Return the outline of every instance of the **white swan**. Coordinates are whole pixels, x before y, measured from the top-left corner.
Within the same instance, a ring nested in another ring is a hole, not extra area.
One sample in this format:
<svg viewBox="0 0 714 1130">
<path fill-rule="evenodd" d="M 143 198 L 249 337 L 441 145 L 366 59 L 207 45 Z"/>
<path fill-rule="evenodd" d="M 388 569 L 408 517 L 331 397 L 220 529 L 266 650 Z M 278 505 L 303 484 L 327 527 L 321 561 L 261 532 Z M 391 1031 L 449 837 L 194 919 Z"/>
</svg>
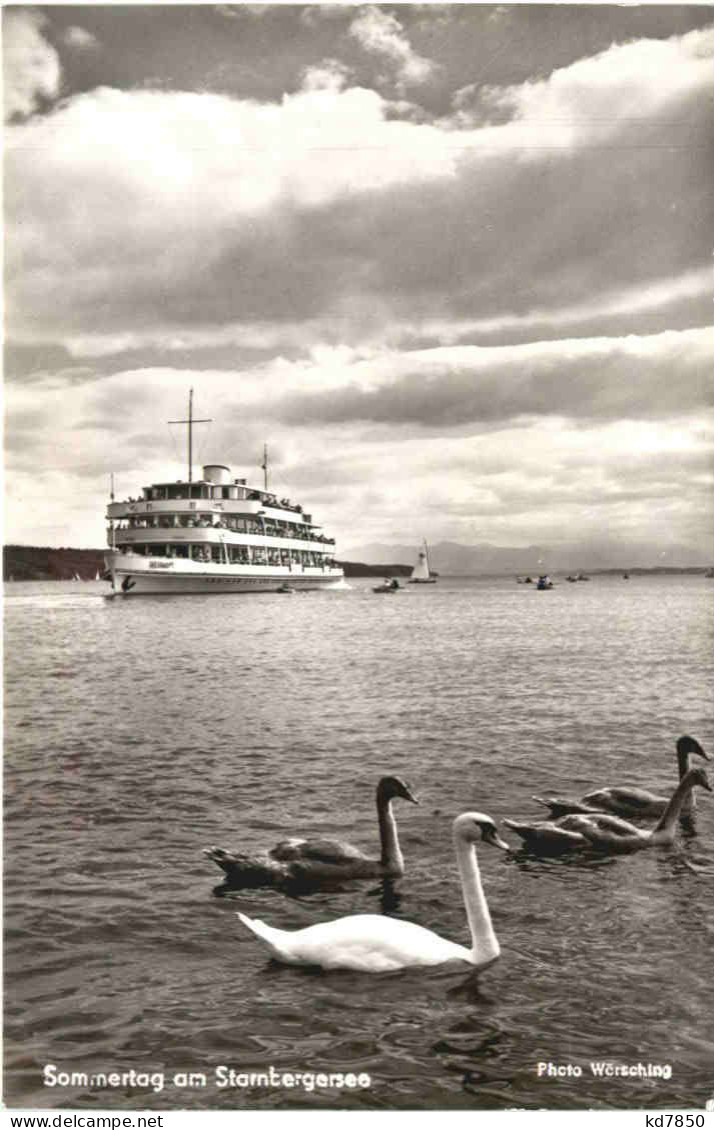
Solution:
<svg viewBox="0 0 714 1130">
<path fill-rule="evenodd" d="M 272 957 L 289 964 L 321 966 L 326 969 L 344 968 L 366 972 L 387 972 L 415 966 L 432 966 L 458 959 L 481 969 L 495 961 L 500 953 L 480 879 L 475 846 L 480 841 L 507 851 L 509 847 L 498 835 L 495 823 L 487 816 L 470 811 L 457 817 L 453 825 L 453 835 L 467 916 L 471 933 L 471 948 L 452 942 L 419 925 L 380 915 L 359 915 L 349 916 L 294 931 L 280 930 L 238 912 L 239 919 L 268 949 Z"/>
</svg>

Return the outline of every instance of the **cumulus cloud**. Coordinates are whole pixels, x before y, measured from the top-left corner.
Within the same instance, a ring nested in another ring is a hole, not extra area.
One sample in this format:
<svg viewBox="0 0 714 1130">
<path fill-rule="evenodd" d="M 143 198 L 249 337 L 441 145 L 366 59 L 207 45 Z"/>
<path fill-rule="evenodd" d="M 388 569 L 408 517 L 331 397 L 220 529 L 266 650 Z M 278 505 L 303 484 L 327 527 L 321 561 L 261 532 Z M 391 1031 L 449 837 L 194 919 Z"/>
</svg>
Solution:
<svg viewBox="0 0 714 1130">
<path fill-rule="evenodd" d="M 711 483 L 712 428 L 707 422 L 713 353 L 711 322 L 709 96 L 714 87 L 710 30 L 658 41 L 632 40 L 523 84 L 460 89 L 452 116 L 436 122 L 421 108 L 354 84 L 363 46 L 400 84 L 416 87 L 434 72 L 414 51 L 398 19 L 377 8 L 315 7 L 307 9 L 320 38 L 298 89 L 270 101 L 183 90 L 93 88 L 47 108 L 60 91 L 59 63 L 35 12 L 6 11 L 6 41 L 19 46 L 8 75 L 14 118 L 6 136 L 7 329 L 23 348 L 8 351 L 7 415 L 13 537 L 68 542 L 62 527 L 45 533 L 48 495 L 75 532 L 77 498 L 83 512 L 80 543 L 98 545 L 109 470 L 120 474 L 132 494 L 146 481 L 183 474 L 183 436 L 160 439 L 164 421 L 179 417 L 189 385 L 196 387 L 201 414 L 218 418 L 195 454 L 251 473 L 267 438 L 288 494 L 298 490 L 337 536 L 421 536 L 426 516 L 431 537 L 516 543 L 587 524 L 584 511 L 614 529 L 665 524 L 700 541 Z M 49 434 L 71 437 L 55 456 L 64 471 L 41 474 Z M 352 39 L 351 71 L 338 58 L 349 23 Z M 79 27 L 63 46 L 93 47 Z M 434 26 L 426 7 L 415 33 Z"/>
<path fill-rule="evenodd" d="M 3 56 L 4 104 L 6 120 L 28 117 L 36 111 L 43 100 L 51 100 L 57 97 L 60 88 L 61 70 L 58 54 L 42 35 L 42 30 L 47 22 L 45 17 L 36 9 L 5 9 L 3 25 Z"/>
<path fill-rule="evenodd" d="M 665 311 L 669 317 L 683 303 L 691 314 L 692 300 L 701 300 L 709 310 L 714 292 L 714 275 L 711 266 L 690 270 L 672 278 L 654 279 L 648 283 L 599 295 L 588 303 L 571 305 L 565 304 L 549 309 L 531 309 L 524 313 L 505 312 L 494 317 L 470 320 L 466 318 L 450 321 L 424 320 L 418 325 L 405 323 L 399 328 L 403 337 L 415 336 L 419 333 L 424 337 L 452 344 L 464 338 L 507 331 L 533 331 L 547 327 L 553 330 L 586 323 L 595 324 L 599 321 Z"/>
<path fill-rule="evenodd" d="M 82 27 L 76 26 L 70 26 L 63 33 L 62 40 L 67 46 L 80 49 L 90 49 L 98 46 L 99 42 L 95 36 Z"/>
<path fill-rule="evenodd" d="M 313 3 L 301 8 L 299 16 L 300 23 L 306 27 L 312 28 L 324 22 L 342 20 L 349 16 L 352 7 L 342 3 Z"/>
<path fill-rule="evenodd" d="M 657 418 L 706 409 L 711 397 L 711 373 L 714 362 L 714 329 L 703 329 L 641 337 L 558 340 L 503 347 L 462 346 L 386 356 L 353 366 L 350 386 L 329 396 L 309 394 L 288 400 L 279 410 L 286 423 L 369 421 L 380 424 L 444 428 L 500 424 L 524 418 L 549 416 L 579 421 Z"/>
<path fill-rule="evenodd" d="M 350 69 L 338 60 L 332 59 L 326 59 L 320 64 L 311 66 L 304 71 L 302 77 L 301 88 L 306 91 L 317 90 L 327 90 L 338 92 L 344 88 L 348 79 Z"/>
<path fill-rule="evenodd" d="M 625 44 L 556 72 L 540 82 L 502 89 L 492 96 L 512 119 L 497 126 L 390 120 L 390 103 L 373 90 L 349 86 L 343 65 L 330 59 L 306 72 L 302 89 L 274 104 L 240 100 L 214 94 L 100 88 L 74 97 L 51 114 L 11 127 L 6 140 L 7 298 L 10 331 L 79 339 L 90 334 L 146 336 L 153 332 L 158 343 L 177 332 L 219 336 L 236 323 L 283 326 L 291 340 L 296 322 L 352 343 L 402 325 L 446 325 L 450 341 L 464 334 L 561 327 L 646 310 L 663 315 L 694 290 L 702 292 L 711 216 L 704 92 L 714 86 L 709 31 L 663 41 Z M 603 130 L 611 144 L 603 158 Z"/>
<path fill-rule="evenodd" d="M 129 307 L 144 308 L 149 293 L 170 304 L 174 293 L 184 323 L 206 316 L 181 296 L 199 280 L 202 292 L 213 274 L 210 304 L 222 322 L 221 304 L 235 311 L 237 294 L 246 296 L 244 310 L 254 317 L 262 300 L 265 314 L 276 315 L 287 281 L 288 297 L 305 314 L 304 296 L 330 289 L 329 271 L 315 269 L 320 258 L 330 254 L 309 231 L 319 209 L 346 197 L 451 175 L 452 159 L 441 151 L 441 132 L 383 118 L 383 102 L 376 93 L 362 89 L 338 91 L 330 83 L 286 96 L 280 105 L 242 102 L 218 95 L 101 89 L 77 97 L 50 116 L 13 129 L 7 139 L 8 209 L 14 222 L 8 232 L 7 265 L 12 282 L 10 308 L 35 320 L 39 302 L 71 325 L 106 296 L 105 312 L 131 318 Z"/>
<path fill-rule="evenodd" d="M 90 373 L 69 394 L 62 378 L 48 373 L 39 387 L 14 384 L 7 389 L 8 469 L 14 488 L 7 500 L 13 537 L 32 542 L 37 528 L 66 545 L 66 527 L 46 528 L 48 491 L 54 500 L 52 521 L 71 521 L 81 544 L 100 545 L 110 471 L 116 473 L 118 490 L 130 495 L 149 482 L 179 477 L 185 470 L 185 429 L 167 427 L 165 421 L 183 417 L 182 399 L 195 384 L 197 415 L 214 416 L 214 423 L 195 430 L 195 464 L 218 460 L 257 482 L 263 442 L 268 439 L 281 492 L 308 505 L 344 547 L 371 539 L 397 540 L 420 538 L 426 514 L 432 538 L 509 544 L 576 537 L 592 527 L 631 534 L 635 522 L 644 537 L 669 524 L 667 539 L 690 533 L 701 542 L 703 516 L 710 512 L 712 432 L 705 433 L 700 414 L 682 412 L 677 420 L 591 421 L 575 429 L 559 418 L 540 419 L 537 423 L 494 421 L 488 431 L 466 418 L 447 428 L 413 429 L 351 421 L 283 423 L 275 416 L 276 401 L 292 387 L 317 390 L 320 374 L 335 371 L 344 385 L 358 360 L 348 352 L 319 355 L 311 363 L 280 363 L 241 373 L 185 372 L 163 368 L 123 370 L 99 381 Z M 50 430 L 58 443 L 51 471 L 45 472 L 46 436 Z M 82 514 L 74 512 L 80 498 Z"/>
<path fill-rule="evenodd" d="M 387 59 L 396 66 L 398 80 L 402 86 L 418 85 L 428 80 L 436 69 L 433 63 L 414 52 L 398 19 L 377 7 L 369 6 L 361 9 L 350 25 L 350 33 L 361 45 L 367 51 Z"/>
<path fill-rule="evenodd" d="M 681 133 L 696 120 L 683 111 L 697 96 L 711 90 L 714 79 L 714 26 L 665 40 L 643 39 L 613 46 L 594 56 L 581 59 L 541 79 L 510 86 L 468 86 L 455 93 L 453 101 L 459 112 L 455 120 L 460 128 L 482 121 L 485 110 L 508 119 L 483 135 L 488 145 L 537 150 L 544 147 L 572 149 L 584 145 L 610 144 L 616 135 L 622 145 L 661 145 L 663 135 L 674 145 L 689 141 Z M 470 100 L 477 101 L 474 115 L 466 110 Z"/>
</svg>

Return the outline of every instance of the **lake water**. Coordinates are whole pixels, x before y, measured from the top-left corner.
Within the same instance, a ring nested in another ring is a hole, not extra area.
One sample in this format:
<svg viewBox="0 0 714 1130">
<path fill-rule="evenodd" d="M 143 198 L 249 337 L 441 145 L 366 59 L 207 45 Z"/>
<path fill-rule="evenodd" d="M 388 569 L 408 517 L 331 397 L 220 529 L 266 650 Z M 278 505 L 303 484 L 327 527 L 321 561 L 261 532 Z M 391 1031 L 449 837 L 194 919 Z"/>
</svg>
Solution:
<svg viewBox="0 0 714 1130">
<path fill-rule="evenodd" d="M 237 909 L 288 929 L 360 911 L 398 915 L 465 943 L 469 940 L 449 831 L 453 816 L 470 808 L 500 819 L 539 815 L 531 794 L 585 792 L 600 785 L 633 782 L 666 794 L 676 785 L 675 739 L 690 732 L 713 754 L 714 582 L 698 576 L 595 578 L 542 593 L 513 581 L 449 578 L 393 596 L 375 596 L 366 580 L 340 591 L 292 595 L 105 599 L 103 583 L 14 583 L 5 589 L 5 1103 L 14 1108 L 123 1109 L 700 1108 L 714 1095 L 714 796 L 700 791 L 698 833 L 629 857 L 544 859 L 480 847 L 478 860 L 502 951 L 501 961 L 477 977 L 463 965 L 380 976 L 275 965 L 234 916 Z M 298 898 L 270 890 L 226 892 L 204 845 L 261 849 L 290 834 L 337 834 L 368 849 L 378 845 L 373 788 L 386 772 L 405 776 L 422 805 L 395 804 L 408 873 L 392 887 L 368 880 Z M 217 1087 L 218 1064 L 241 1072 L 367 1072 L 370 1088 Z M 112 1088 L 42 1083 L 47 1063 L 61 1072 L 161 1072 L 162 1091 L 140 1081 Z M 671 1065 L 671 1078 L 598 1078 L 589 1065 Z M 570 1075 L 537 1077 L 538 1062 L 562 1065 Z"/>
</svg>

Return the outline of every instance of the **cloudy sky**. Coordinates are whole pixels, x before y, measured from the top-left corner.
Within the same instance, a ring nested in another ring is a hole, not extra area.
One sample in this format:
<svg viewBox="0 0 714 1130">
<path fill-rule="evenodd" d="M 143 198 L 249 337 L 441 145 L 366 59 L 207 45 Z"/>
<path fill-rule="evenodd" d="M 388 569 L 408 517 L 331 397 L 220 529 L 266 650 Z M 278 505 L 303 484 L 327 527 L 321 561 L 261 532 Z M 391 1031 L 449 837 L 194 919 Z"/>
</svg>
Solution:
<svg viewBox="0 0 714 1130">
<path fill-rule="evenodd" d="M 185 474 L 185 430 L 166 422 L 185 417 L 189 388 L 194 387 L 196 414 L 214 421 L 196 429 L 195 461 L 222 462 L 258 481 L 263 442 L 269 445 L 273 489 L 305 504 L 337 538 L 340 551 L 372 542 L 452 541 L 516 546 L 623 540 L 660 546 L 680 543 L 712 559 L 714 296 L 712 265 L 714 10 L 711 6 L 439 5 L 4 6 L 6 542 L 99 547 L 111 472 L 120 497 Z"/>
</svg>

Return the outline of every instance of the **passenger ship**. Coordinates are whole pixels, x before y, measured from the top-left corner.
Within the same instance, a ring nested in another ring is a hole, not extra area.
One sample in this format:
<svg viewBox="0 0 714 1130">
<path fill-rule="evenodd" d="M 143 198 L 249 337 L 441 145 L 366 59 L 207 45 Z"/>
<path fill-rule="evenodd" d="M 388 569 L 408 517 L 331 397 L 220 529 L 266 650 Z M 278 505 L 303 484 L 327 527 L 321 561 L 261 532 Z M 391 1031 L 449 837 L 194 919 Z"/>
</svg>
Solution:
<svg viewBox="0 0 714 1130">
<path fill-rule="evenodd" d="M 229 467 L 218 464 L 204 465 L 201 479 L 194 480 L 192 472 L 192 428 L 198 421 L 193 418 L 193 396 L 190 392 L 188 421 L 171 421 L 188 425 L 188 476 L 186 481 L 164 482 L 144 487 L 140 498 L 115 501 L 113 490 L 107 512 L 109 549 L 104 558 L 114 594 L 238 593 L 243 592 L 308 590 L 341 582 L 344 570 L 335 562 L 335 540 L 324 535 L 303 508 L 268 491 L 267 447 L 263 452 L 264 489 L 250 487 L 244 478 L 233 478 Z"/>
</svg>

